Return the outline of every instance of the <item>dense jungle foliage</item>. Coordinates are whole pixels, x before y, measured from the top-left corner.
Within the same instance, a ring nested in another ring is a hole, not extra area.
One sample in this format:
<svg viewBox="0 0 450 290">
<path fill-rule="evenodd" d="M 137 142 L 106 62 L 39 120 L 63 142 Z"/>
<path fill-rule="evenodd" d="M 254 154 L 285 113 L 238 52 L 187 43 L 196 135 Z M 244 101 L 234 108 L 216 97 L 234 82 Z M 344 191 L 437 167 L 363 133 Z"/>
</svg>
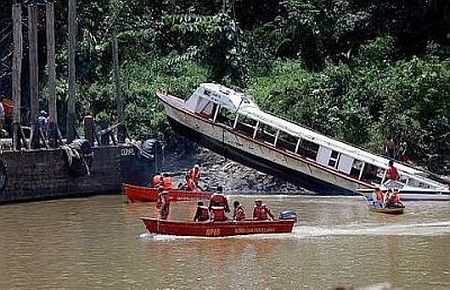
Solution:
<svg viewBox="0 0 450 290">
<path fill-rule="evenodd" d="M 406 1 L 394 0 L 366 1 L 336 0 L 194 0 L 190 1 L 168 0 L 153 1 L 135 0 L 78 0 L 77 107 L 80 117 L 88 109 L 100 118 L 115 119 L 115 109 L 110 36 L 112 26 L 117 26 L 120 54 L 122 90 L 126 101 L 126 119 L 130 135 L 136 138 L 153 135 L 170 140 L 171 136 L 162 111 L 154 96 L 155 90 L 163 88 L 175 95 L 188 96 L 199 83 L 210 80 L 249 92 L 264 109 L 334 137 L 382 154 L 386 140 L 407 141 L 411 156 L 417 161 L 423 161 L 433 154 L 450 155 L 450 2 L 441 0 L 418 0 Z M 56 16 L 58 93 L 61 122 L 64 122 L 64 103 L 67 91 L 67 1 L 55 1 Z M 10 94 L 10 79 L 9 75 L 11 43 L 11 0 L 0 2 L 0 48 L 2 61 L 0 93 Z M 45 109 L 45 61 L 45 8 L 41 5 L 39 26 L 40 52 L 41 105 Z M 27 56 L 24 55 L 24 88 L 26 86 Z"/>
</svg>

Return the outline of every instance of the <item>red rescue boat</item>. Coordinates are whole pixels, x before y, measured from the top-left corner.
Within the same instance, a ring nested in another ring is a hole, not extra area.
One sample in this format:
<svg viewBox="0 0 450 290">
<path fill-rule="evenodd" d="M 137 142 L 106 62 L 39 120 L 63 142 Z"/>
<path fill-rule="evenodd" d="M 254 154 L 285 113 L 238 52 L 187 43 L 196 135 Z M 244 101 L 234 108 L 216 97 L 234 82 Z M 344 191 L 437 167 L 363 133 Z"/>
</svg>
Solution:
<svg viewBox="0 0 450 290">
<path fill-rule="evenodd" d="M 158 198 L 158 193 L 156 188 L 152 188 L 148 187 L 132 185 L 128 184 L 123 184 L 123 191 L 127 196 L 128 200 L 131 202 L 156 202 Z M 187 191 L 179 189 L 168 189 L 169 195 L 169 201 L 184 201 L 204 199 L 208 199 L 212 196 L 212 192 L 198 191 Z"/>
<path fill-rule="evenodd" d="M 148 231 L 151 233 L 167 235 L 186 236 L 219 237 L 242 235 L 259 234 L 286 233 L 292 232 L 293 226 L 296 220 L 292 219 L 271 221 L 256 221 L 252 220 L 216 222 L 211 221 L 205 222 L 175 221 L 170 221 L 153 218 L 141 217 Z"/>
</svg>

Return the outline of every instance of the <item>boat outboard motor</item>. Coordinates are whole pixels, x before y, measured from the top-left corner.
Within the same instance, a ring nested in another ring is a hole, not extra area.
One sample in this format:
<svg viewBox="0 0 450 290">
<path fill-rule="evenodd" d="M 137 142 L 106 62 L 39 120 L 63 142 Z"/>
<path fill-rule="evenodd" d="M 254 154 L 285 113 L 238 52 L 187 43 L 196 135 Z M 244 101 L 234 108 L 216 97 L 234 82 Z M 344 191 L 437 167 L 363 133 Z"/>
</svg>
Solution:
<svg viewBox="0 0 450 290">
<path fill-rule="evenodd" d="M 282 211 L 279 216 L 279 220 L 295 219 L 295 222 L 297 222 L 297 215 L 295 211 L 291 210 L 284 210 L 286 211 Z"/>
</svg>

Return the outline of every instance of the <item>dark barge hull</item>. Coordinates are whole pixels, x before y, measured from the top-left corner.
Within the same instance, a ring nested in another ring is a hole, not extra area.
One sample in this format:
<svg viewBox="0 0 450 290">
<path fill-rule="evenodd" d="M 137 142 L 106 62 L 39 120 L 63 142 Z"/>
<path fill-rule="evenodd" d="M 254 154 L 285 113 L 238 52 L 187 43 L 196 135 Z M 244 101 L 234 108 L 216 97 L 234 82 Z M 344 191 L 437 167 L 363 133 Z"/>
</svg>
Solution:
<svg viewBox="0 0 450 290">
<path fill-rule="evenodd" d="M 321 195 L 356 195 L 353 191 L 348 190 L 320 180 L 285 167 L 265 159 L 255 156 L 244 151 L 230 146 L 200 133 L 176 121 L 168 116 L 169 123 L 174 130 L 190 139 L 191 140 L 221 155 L 265 173 L 279 178 L 285 180 Z"/>
<path fill-rule="evenodd" d="M 154 156 L 150 158 L 142 155 L 139 148 L 132 144 L 114 146 L 94 147 L 91 167 L 89 175 L 78 176 L 69 170 L 67 156 L 64 149 L 48 149 L 17 151 L 4 151 L 0 156 L 6 184 L 0 192 L 0 203 L 28 201 L 60 198 L 85 196 L 97 194 L 120 193 L 123 182 L 138 185 L 147 185 L 157 166 Z"/>
</svg>

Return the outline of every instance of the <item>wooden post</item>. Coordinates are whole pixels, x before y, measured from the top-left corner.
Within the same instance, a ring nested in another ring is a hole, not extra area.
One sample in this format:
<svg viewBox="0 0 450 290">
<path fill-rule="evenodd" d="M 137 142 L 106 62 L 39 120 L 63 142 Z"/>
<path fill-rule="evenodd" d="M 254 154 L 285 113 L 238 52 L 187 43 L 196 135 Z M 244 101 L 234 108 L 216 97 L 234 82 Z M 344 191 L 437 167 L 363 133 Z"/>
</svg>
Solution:
<svg viewBox="0 0 450 290">
<path fill-rule="evenodd" d="M 68 101 L 67 102 L 67 124 L 66 128 L 67 130 L 66 135 L 67 143 L 72 142 L 75 138 L 75 118 L 76 86 L 75 63 L 76 37 L 76 0 L 69 0 L 68 34 L 68 49 L 69 57 L 68 61 L 69 75 Z"/>
<path fill-rule="evenodd" d="M 118 46 L 116 32 L 116 28 L 117 27 L 113 26 L 112 31 L 112 46 L 113 62 L 114 72 L 115 92 L 116 96 L 117 108 L 118 119 L 119 125 L 117 129 L 117 135 L 118 143 L 125 143 L 126 129 L 124 121 L 124 115 L 123 100 L 120 87 L 120 74 L 119 65 L 118 50 Z"/>
<path fill-rule="evenodd" d="M 31 124 L 31 148 L 39 148 L 39 139 L 38 124 L 37 120 L 39 107 L 38 84 L 38 67 L 37 34 L 37 6 L 34 4 L 30 4 L 28 7 L 28 30 L 29 52 L 30 80 L 30 98 Z"/>
<path fill-rule="evenodd" d="M 53 148 L 57 146 L 57 132 L 56 128 L 58 123 L 57 117 L 56 94 L 56 82 L 55 59 L 55 46 L 54 23 L 54 5 L 53 0 L 51 0 L 46 3 L 46 29 L 47 51 L 48 84 L 48 103 L 49 113 L 48 126 L 47 137 L 49 140 L 49 145 Z"/>
<path fill-rule="evenodd" d="M 20 119 L 21 97 L 21 81 L 22 59 L 23 55 L 22 38 L 22 25 L 21 21 L 22 13 L 21 4 L 14 3 L 12 11 L 13 25 L 13 54 L 12 77 L 12 90 L 14 106 L 13 107 L 13 136 L 12 140 L 13 146 L 13 150 L 20 150 L 21 145 L 20 138 Z"/>
</svg>

